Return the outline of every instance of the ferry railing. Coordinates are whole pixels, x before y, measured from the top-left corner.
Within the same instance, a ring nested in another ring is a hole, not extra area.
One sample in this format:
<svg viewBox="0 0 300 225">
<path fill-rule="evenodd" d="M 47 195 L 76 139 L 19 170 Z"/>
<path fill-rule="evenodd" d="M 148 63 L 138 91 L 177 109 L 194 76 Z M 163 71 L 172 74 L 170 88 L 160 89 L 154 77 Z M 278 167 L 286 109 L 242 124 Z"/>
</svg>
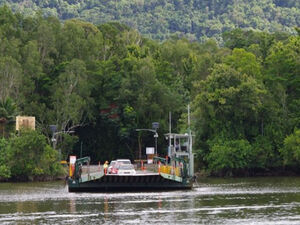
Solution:
<svg viewBox="0 0 300 225">
<path fill-rule="evenodd" d="M 171 174 L 169 175 L 174 175 L 185 178 L 186 176 L 187 178 L 187 171 L 188 171 L 186 162 L 182 159 L 180 158 L 174 157 L 169 160 L 165 158 L 158 157 L 154 157 L 153 160 L 159 164 L 158 167 L 158 171 L 162 173 Z"/>
<path fill-rule="evenodd" d="M 75 172 L 74 174 L 76 179 L 79 179 L 81 177 L 82 171 L 82 167 L 84 163 L 87 163 L 88 173 L 88 177 L 90 172 L 89 170 L 90 158 L 91 157 L 86 157 L 78 159 L 77 159 L 75 163 Z"/>
</svg>

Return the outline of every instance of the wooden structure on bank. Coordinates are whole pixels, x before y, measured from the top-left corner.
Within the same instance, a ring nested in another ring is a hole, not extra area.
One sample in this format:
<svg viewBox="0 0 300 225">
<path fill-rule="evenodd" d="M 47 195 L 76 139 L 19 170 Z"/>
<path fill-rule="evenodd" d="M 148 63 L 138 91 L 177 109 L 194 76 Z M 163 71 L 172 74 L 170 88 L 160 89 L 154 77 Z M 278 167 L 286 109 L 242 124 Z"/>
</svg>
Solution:
<svg viewBox="0 0 300 225">
<path fill-rule="evenodd" d="M 16 119 L 16 130 L 18 131 L 22 128 L 30 129 L 35 130 L 35 117 L 27 116 L 17 116 Z"/>
</svg>

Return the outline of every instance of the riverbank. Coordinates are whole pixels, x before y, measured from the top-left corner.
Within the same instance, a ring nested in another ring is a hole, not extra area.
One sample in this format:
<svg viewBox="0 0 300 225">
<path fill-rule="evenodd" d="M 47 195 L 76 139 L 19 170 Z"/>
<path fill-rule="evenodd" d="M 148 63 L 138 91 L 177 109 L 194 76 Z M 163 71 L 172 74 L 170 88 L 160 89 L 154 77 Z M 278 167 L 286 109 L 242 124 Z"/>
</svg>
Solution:
<svg viewBox="0 0 300 225">
<path fill-rule="evenodd" d="M 276 168 L 278 169 L 262 170 L 258 170 L 260 169 L 250 171 L 250 170 L 247 171 L 243 170 L 231 172 L 225 171 L 222 173 L 211 173 L 207 171 L 203 170 L 198 170 L 200 171 L 195 172 L 195 176 L 198 177 L 213 177 L 217 178 L 232 177 L 246 177 L 274 177 L 278 176 L 287 177 L 300 176 L 300 171 L 293 169 L 288 170 L 286 169 L 280 169 Z"/>
<path fill-rule="evenodd" d="M 62 175 L 58 176 L 35 176 L 21 177 L 5 178 L 1 178 L 0 176 L 0 182 L 45 182 L 52 181 L 65 180 L 67 176 L 68 175 Z"/>
<path fill-rule="evenodd" d="M 45 182 L 52 181 L 65 180 L 68 175 L 69 169 L 68 167 L 64 167 L 62 170 L 61 174 L 53 176 L 49 175 L 45 175 L 27 176 L 17 176 L 8 178 L 0 177 L 0 182 Z"/>
</svg>

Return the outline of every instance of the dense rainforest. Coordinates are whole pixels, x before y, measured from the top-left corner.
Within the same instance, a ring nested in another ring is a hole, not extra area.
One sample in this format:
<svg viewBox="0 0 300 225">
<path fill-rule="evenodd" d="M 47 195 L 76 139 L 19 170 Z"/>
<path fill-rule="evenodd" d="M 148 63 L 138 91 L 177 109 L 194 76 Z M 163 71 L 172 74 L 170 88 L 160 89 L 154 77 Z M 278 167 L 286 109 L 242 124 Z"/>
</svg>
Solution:
<svg viewBox="0 0 300 225">
<path fill-rule="evenodd" d="M 109 22 L 119 22 L 137 30 L 142 34 L 151 39 L 164 40 L 169 38 L 173 35 L 184 36 L 191 40 L 199 40 L 204 41 L 213 36 L 219 42 L 223 42 L 222 37 L 222 33 L 238 28 L 257 31 L 274 32 L 286 32 L 295 34 L 294 27 L 300 25 L 300 2 L 293 0 L 150 0 L 146 1 L 142 0 L 117 0 L 111 1 L 105 0 L 101 1 L 89 0 L 0 0 L 0 5 L 8 5 L 16 12 L 21 12 L 26 15 L 33 15 L 37 10 L 41 10 L 43 15 L 50 16 L 54 16 L 64 20 L 75 18 L 91 22 L 94 24 L 101 24 Z"/>
<path fill-rule="evenodd" d="M 14 13 L 7 7 L 1 7 L 0 13 L 0 177 L 30 177 L 47 175 L 54 176 L 60 173 L 59 159 L 67 159 L 69 155 L 90 156 L 94 162 L 123 158 L 138 159 L 140 146 L 143 151 L 141 157 L 145 157 L 145 146 L 154 146 L 153 134 L 146 132 L 136 132 L 135 128 L 151 128 L 152 122 L 159 122 L 158 154 L 165 157 L 167 144 L 163 134 L 168 132 L 168 113 L 172 111 L 172 132 L 186 132 L 187 104 L 191 104 L 192 118 L 192 129 L 195 136 L 194 149 L 197 167 L 208 174 L 217 175 L 250 175 L 262 172 L 287 171 L 299 172 L 300 166 L 300 29 L 295 27 L 295 36 L 288 33 L 270 33 L 236 29 L 223 33 L 224 47 L 220 47 L 215 40 L 210 39 L 205 42 L 194 42 L 184 38 L 174 37 L 161 42 L 144 37 L 135 30 L 119 23 L 108 23 L 97 25 L 75 19 L 67 20 L 62 24 L 57 17 L 44 17 L 39 13 L 33 16 L 25 16 L 19 13 Z M 36 116 L 36 131 L 27 130 L 15 131 L 15 115 Z M 52 147 L 50 125 L 58 125 L 56 149 L 61 150 L 61 155 Z"/>
</svg>

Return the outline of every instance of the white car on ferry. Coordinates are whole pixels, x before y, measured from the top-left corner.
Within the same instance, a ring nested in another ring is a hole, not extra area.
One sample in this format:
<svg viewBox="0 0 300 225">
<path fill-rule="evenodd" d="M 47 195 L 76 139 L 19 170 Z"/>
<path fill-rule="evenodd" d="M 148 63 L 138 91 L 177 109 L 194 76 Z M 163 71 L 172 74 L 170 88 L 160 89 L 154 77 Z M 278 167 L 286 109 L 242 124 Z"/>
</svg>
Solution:
<svg viewBox="0 0 300 225">
<path fill-rule="evenodd" d="M 136 170 L 135 170 L 133 165 L 131 164 L 119 164 L 117 165 L 118 173 L 116 174 L 121 175 L 134 175 L 136 174 Z"/>
</svg>

